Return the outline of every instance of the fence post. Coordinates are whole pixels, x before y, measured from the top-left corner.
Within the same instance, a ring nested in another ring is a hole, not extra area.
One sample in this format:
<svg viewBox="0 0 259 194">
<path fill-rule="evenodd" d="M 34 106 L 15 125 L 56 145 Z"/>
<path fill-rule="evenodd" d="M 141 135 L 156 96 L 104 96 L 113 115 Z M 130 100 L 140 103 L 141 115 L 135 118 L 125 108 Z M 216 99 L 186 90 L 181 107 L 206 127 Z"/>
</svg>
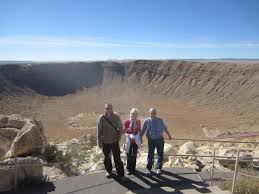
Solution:
<svg viewBox="0 0 259 194">
<path fill-rule="evenodd" d="M 18 168 L 17 170 L 18 166 L 17 158 L 16 149 L 16 145 L 14 142 L 14 189 L 17 189 L 17 174 Z"/>
<path fill-rule="evenodd" d="M 212 186 L 213 182 L 214 170 L 215 156 L 215 146 L 213 149 L 213 157 L 211 170 L 210 177 L 210 186 Z"/>
<path fill-rule="evenodd" d="M 233 180 L 232 185 L 231 193 L 234 194 L 234 192 L 236 181 L 238 171 L 239 157 L 240 150 L 238 148 L 237 153 L 235 164 L 235 168 Z"/>
</svg>

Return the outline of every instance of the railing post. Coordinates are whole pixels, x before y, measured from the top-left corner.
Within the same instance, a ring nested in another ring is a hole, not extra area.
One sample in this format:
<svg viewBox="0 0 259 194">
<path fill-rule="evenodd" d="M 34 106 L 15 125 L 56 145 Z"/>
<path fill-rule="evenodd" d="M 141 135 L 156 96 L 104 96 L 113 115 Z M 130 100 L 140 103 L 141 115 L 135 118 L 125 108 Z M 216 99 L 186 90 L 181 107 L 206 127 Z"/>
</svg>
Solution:
<svg viewBox="0 0 259 194">
<path fill-rule="evenodd" d="M 213 182 L 214 170 L 215 156 L 215 146 L 213 149 L 213 157 L 211 170 L 210 177 L 210 186 L 212 186 Z"/>
<path fill-rule="evenodd" d="M 233 180 L 232 185 L 231 193 L 234 194 L 234 192 L 236 181 L 238 171 L 239 157 L 240 150 L 238 148 L 237 153 L 235 164 L 235 168 Z"/>
</svg>

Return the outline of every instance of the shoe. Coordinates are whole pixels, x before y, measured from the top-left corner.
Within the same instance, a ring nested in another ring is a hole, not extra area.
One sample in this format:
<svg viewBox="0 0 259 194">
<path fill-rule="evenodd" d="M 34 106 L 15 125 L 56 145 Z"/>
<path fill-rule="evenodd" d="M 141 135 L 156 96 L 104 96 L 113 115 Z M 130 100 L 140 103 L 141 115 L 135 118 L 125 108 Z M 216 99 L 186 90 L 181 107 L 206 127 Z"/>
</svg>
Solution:
<svg viewBox="0 0 259 194">
<path fill-rule="evenodd" d="M 111 178 L 111 172 L 107 172 L 106 174 L 106 178 Z"/>
<path fill-rule="evenodd" d="M 124 183 L 128 180 L 124 177 L 126 176 L 123 176 L 119 177 L 119 178 L 122 183 Z"/>
<path fill-rule="evenodd" d="M 157 169 L 157 173 L 156 171 L 157 175 L 163 174 L 162 173 L 161 169 Z"/>
<path fill-rule="evenodd" d="M 151 171 L 149 170 L 147 170 L 146 173 L 147 175 L 151 175 Z"/>
<path fill-rule="evenodd" d="M 131 175 L 132 173 L 133 172 L 127 171 L 127 175 Z"/>
</svg>

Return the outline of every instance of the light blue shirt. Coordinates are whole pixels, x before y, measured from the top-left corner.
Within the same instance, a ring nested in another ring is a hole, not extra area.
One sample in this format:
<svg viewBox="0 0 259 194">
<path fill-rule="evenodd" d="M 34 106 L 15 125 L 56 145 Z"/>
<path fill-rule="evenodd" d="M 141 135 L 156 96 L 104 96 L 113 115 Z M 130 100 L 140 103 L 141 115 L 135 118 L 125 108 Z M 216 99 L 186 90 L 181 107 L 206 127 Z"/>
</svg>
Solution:
<svg viewBox="0 0 259 194">
<path fill-rule="evenodd" d="M 146 131 L 146 135 L 148 139 L 159 139 L 163 138 L 163 134 L 162 136 L 164 129 L 166 129 L 167 128 L 162 119 L 157 117 L 153 119 L 151 119 L 151 117 L 144 119 L 144 123 L 142 129 L 142 131 L 143 135 Z"/>
</svg>

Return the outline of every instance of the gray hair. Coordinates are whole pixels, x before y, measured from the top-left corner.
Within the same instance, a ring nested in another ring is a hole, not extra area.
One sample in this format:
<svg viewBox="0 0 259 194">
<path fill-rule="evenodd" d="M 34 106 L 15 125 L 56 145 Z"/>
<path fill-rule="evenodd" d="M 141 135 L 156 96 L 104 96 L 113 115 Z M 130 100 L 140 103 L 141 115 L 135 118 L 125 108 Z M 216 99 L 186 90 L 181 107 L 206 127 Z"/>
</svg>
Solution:
<svg viewBox="0 0 259 194">
<path fill-rule="evenodd" d="M 157 110 L 154 108 L 150 108 L 149 111 L 149 113 L 157 113 Z"/>
</svg>

